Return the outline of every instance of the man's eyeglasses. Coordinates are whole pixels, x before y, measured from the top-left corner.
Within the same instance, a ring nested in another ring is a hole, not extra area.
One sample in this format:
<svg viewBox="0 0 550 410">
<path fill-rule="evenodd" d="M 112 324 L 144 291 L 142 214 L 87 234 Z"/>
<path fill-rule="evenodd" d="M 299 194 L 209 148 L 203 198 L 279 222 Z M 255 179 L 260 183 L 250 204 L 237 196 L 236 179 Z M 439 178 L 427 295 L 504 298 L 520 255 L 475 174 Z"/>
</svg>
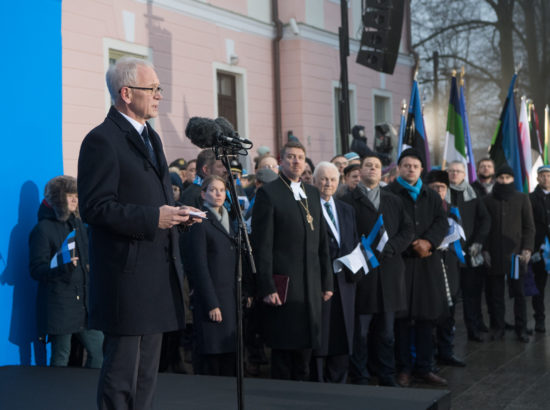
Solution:
<svg viewBox="0 0 550 410">
<path fill-rule="evenodd" d="M 162 87 L 158 86 L 154 87 L 146 87 L 128 86 L 124 86 L 131 89 L 135 89 L 139 90 L 148 91 L 150 95 L 156 95 L 157 93 L 161 93 L 164 91 Z M 120 94 L 120 89 L 119 92 Z"/>
</svg>

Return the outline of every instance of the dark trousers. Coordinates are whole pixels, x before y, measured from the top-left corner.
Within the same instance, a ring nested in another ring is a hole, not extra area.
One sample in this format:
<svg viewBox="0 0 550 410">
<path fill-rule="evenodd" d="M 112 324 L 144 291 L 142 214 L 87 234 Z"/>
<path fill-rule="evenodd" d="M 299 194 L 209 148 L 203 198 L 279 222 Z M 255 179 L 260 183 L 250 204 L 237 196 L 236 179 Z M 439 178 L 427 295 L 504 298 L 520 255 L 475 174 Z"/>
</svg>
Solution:
<svg viewBox="0 0 550 410">
<path fill-rule="evenodd" d="M 420 320 L 416 320 L 412 323 L 407 319 L 396 319 L 395 324 L 396 366 L 397 372 L 411 374 L 413 369 L 413 361 L 411 349 L 411 345 L 414 345 L 416 350 L 416 360 L 414 364 L 414 369 L 417 374 L 424 375 L 432 371 L 433 345 L 433 341 L 432 337 L 434 325 L 432 321 Z"/>
<path fill-rule="evenodd" d="M 334 355 L 314 357 L 312 361 L 311 370 L 311 381 L 333 383 L 346 383 L 348 373 L 350 357 L 347 353 L 342 355 Z"/>
<path fill-rule="evenodd" d="M 544 260 L 533 264 L 533 268 L 535 279 L 535 283 L 539 294 L 532 297 L 532 304 L 534 312 L 534 318 L 536 322 L 544 324 L 545 318 L 545 311 L 544 298 L 545 288 L 548 276 L 548 274 L 545 269 Z"/>
<path fill-rule="evenodd" d="M 103 333 L 97 330 L 88 329 L 84 329 L 74 334 L 79 338 L 87 352 L 86 368 L 99 368 L 102 366 L 103 358 L 102 348 L 103 344 Z M 52 345 L 51 366 L 55 366 L 64 367 L 68 365 L 71 351 L 71 342 L 72 334 L 65 334 L 61 335 L 49 335 Z"/>
<path fill-rule="evenodd" d="M 115 336 L 106 334 L 104 344 L 104 359 L 98 386 L 97 402 L 99 410 L 148 410 L 152 408 L 157 379 L 162 339 L 162 334 L 158 334 L 138 336 Z"/>
<path fill-rule="evenodd" d="M 351 365 L 350 374 L 352 382 L 358 384 L 364 384 L 368 383 L 370 376 L 367 365 L 369 357 L 368 349 L 369 341 L 369 331 L 373 315 L 375 320 L 374 334 L 370 335 L 374 337 L 378 362 L 378 373 L 379 381 L 383 383 L 391 381 L 395 374 L 394 328 L 395 312 L 385 312 L 372 315 L 373 314 L 356 315 L 353 347 L 353 351 L 350 361 Z"/>
<path fill-rule="evenodd" d="M 505 326 L 505 275 L 488 275 L 486 284 L 487 288 L 488 304 L 490 319 L 490 325 L 492 329 L 500 330 L 504 330 Z M 516 333 L 520 334 L 526 331 L 527 318 L 526 315 L 526 302 L 524 288 L 524 276 L 520 276 L 519 279 L 508 279 L 509 295 L 514 298 L 514 316 Z"/>
<path fill-rule="evenodd" d="M 200 355 L 200 367 L 198 370 L 197 374 L 219 376 L 228 376 L 232 377 L 236 376 L 236 353 L 224 353 L 222 354 L 208 354 Z"/>
<path fill-rule="evenodd" d="M 312 349 L 288 350 L 272 349 L 271 356 L 271 378 L 278 379 L 305 381 L 309 381 L 309 366 L 312 353 Z"/>
<path fill-rule="evenodd" d="M 469 334 L 478 332 L 482 322 L 482 310 L 481 306 L 482 294 L 485 278 L 485 267 L 478 267 L 474 268 L 470 267 L 461 268 L 460 274 L 460 278 L 463 301 L 463 312 L 464 320 L 468 333 Z"/>
<path fill-rule="evenodd" d="M 455 304 L 449 308 L 450 311 L 448 316 L 439 323 L 437 324 L 436 328 L 437 344 L 438 356 L 443 359 L 447 358 L 451 358 L 454 354 L 454 346 L 455 324 Z"/>
</svg>

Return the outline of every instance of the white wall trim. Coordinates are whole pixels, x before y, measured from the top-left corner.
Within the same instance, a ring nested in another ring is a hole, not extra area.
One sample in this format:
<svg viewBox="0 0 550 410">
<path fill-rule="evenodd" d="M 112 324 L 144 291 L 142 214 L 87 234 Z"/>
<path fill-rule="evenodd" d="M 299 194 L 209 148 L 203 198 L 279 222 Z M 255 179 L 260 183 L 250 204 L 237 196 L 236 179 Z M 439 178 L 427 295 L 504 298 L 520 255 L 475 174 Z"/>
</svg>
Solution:
<svg viewBox="0 0 550 410">
<path fill-rule="evenodd" d="M 212 66 L 213 70 L 213 109 L 214 117 L 218 117 L 217 84 L 217 74 L 219 71 L 235 75 L 236 79 L 235 89 L 236 87 L 237 112 L 237 119 L 239 126 L 240 135 L 245 138 L 249 138 L 248 109 L 247 75 L 246 69 L 240 67 L 217 62 L 213 62 Z"/>
</svg>

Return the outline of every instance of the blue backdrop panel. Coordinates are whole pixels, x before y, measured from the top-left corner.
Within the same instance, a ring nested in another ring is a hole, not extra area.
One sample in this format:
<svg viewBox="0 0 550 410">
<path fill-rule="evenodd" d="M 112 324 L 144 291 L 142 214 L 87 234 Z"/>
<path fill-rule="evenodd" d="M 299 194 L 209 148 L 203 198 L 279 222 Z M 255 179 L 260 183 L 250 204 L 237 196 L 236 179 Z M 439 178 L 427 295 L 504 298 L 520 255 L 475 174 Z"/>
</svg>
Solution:
<svg viewBox="0 0 550 410">
<path fill-rule="evenodd" d="M 62 154 L 62 85 L 61 0 L 2 1 L 0 33 L 4 40 L 2 45 L 3 117 L 0 157 L 0 174 L 2 178 L 2 216 L 0 220 L 0 365 L 17 364 L 45 364 L 46 356 L 44 345 L 36 341 L 35 307 L 36 283 L 30 278 L 28 266 L 28 235 L 37 221 L 37 212 L 45 184 L 49 179 L 63 173 Z"/>
</svg>

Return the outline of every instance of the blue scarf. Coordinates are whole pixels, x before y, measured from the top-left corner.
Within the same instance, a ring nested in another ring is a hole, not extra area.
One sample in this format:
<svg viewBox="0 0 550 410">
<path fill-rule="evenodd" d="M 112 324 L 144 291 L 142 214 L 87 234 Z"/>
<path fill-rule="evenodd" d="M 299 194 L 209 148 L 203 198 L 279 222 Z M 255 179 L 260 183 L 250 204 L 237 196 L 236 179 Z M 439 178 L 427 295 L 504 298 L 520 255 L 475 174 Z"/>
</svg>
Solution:
<svg viewBox="0 0 550 410">
<path fill-rule="evenodd" d="M 418 196 L 420 193 L 423 184 L 421 179 L 418 179 L 416 186 L 412 186 L 399 176 L 398 176 L 396 180 L 398 183 L 406 189 L 414 201 L 416 201 Z"/>
</svg>

